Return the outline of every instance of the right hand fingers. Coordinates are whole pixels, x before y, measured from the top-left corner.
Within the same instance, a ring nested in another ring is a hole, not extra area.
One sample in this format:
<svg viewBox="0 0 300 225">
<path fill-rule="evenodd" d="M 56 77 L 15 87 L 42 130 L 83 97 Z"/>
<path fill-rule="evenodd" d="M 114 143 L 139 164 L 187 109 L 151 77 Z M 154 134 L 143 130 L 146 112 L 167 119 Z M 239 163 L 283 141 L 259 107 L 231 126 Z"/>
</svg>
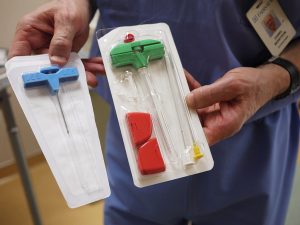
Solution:
<svg viewBox="0 0 300 225">
<path fill-rule="evenodd" d="M 48 52 L 49 54 L 51 63 L 63 66 L 67 61 L 71 51 L 78 51 L 84 44 L 88 36 L 89 5 L 88 0 L 86 4 L 78 4 L 78 2 L 74 0 L 75 1 L 53 1 L 46 4 L 24 17 L 23 18 L 18 25 L 14 40 L 10 50 L 9 57 L 24 55 L 29 55 L 33 52 L 35 53 Z"/>
<path fill-rule="evenodd" d="M 94 88 L 98 85 L 98 81 L 95 75 L 95 74 L 92 73 L 88 71 L 86 71 L 86 75 L 87 83 L 88 85 Z"/>
<path fill-rule="evenodd" d="M 72 23 L 61 16 L 56 16 L 59 17 L 55 19 L 54 32 L 53 38 L 52 39 L 50 43 L 49 54 L 50 60 L 53 64 L 57 64 L 61 66 L 65 65 L 66 64 L 72 49 L 72 44 L 76 31 L 73 26 Z"/>
<path fill-rule="evenodd" d="M 82 58 L 83 65 L 84 63 L 85 70 L 97 75 L 104 75 L 105 73 L 105 69 L 103 63 L 102 57 L 91 57 L 93 58 L 83 59 Z"/>
<path fill-rule="evenodd" d="M 83 59 L 82 59 L 86 72 L 87 81 L 88 85 L 92 87 L 96 87 L 98 85 L 98 81 L 97 80 L 96 75 L 105 75 L 105 69 L 103 63 L 102 57 L 91 57 L 93 58 Z"/>
<path fill-rule="evenodd" d="M 89 20 L 89 7 L 83 7 L 87 5 L 82 5 L 82 1 L 78 2 L 79 1 L 72 0 L 69 4 L 65 5 L 63 9 L 58 8 L 58 13 L 54 14 L 54 33 L 50 44 L 49 53 L 50 60 L 53 64 L 57 64 L 63 66 L 68 60 L 71 51 L 78 52 L 87 40 L 89 32 L 89 28 L 88 24 Z"/>
<path fill-rule="evenodd" d="M 48 48 L 51 38 L 51 31 L 53 34 L 53 28 L 48 24 L 43 23 L 42 19 L 39 18 L 37 12 L 32 13 L 27 15 L 22 18 L 18 24 L 16 30 L 14 38 L 11 46 L 9 52 L 8 58 L 11 58 L 15 56 L 19 56 L 30 55 L 34 50 L 44 51 Z"/>
</svg>

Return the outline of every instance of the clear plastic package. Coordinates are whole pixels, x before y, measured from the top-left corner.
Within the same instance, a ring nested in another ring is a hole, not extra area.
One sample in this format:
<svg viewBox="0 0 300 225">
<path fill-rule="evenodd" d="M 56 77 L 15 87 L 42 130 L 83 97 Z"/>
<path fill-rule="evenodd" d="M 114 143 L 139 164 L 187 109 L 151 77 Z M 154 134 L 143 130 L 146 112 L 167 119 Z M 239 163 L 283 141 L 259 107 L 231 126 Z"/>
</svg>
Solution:
<svg viewBox="0 0 300 225">
<path fill-rule="evenodd" d="M 97 31 L 98 42 L 103 59 L 125 147 L 135 186 L 142 187 L 175 179 L 210 170 L 213 166 L 213 160 L 198 117 L 197 113 L 186 106 L 185 98 L 189 91 L 183 68 L 180 61 L 169 27 L 164 23 L 114 28 L 108 33 L 101 37 L 103 30 Z"/>
<path fill-rule="evenodd" d="M 86 79 L 85 71 L 79 56 L 72 52 L 69 61 L 65 67 L 61 68 L 51 65 L 49 59 L 48 55 L 24 56 L 15 57 L 9 60 L 6 64 L 7 75 L 18 100 L 46 159 L 55 178 L 69 207 L 74 208 L 102 199 L 110 195 L 110 191 L 104 162 L 97 130 L 95 122 L 93 110 Z"/>
</svg>

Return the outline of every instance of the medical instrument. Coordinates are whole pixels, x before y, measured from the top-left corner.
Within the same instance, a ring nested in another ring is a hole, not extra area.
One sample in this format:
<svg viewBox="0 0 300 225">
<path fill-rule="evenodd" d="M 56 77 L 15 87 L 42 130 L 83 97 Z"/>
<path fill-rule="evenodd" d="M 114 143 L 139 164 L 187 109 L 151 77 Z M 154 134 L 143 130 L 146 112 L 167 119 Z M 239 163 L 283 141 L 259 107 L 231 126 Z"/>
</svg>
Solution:
<svg viewBox="0 0 300 225">
<path fill-rule="evenodd" d="M 48 54 L 27 56 L 20 56 L 14 57 L 6 63 L 7 76 L 15 94 L 43 153 L 58 185 L 69 207 L 74 208 L 105 198 L 110 194 L 110 190 L 109 186 L 98 133 L 95 121 L 93 109 L 86 78 L 86 74 L 80 57 L 75 53 L 71 53 L 68 61 L 65 67 L 51 66 Z M 56 96 L 57 92 L 61 104 L 60 107 Z M 62 114 L 63 112 L 66 120 L 66 125 L 64 123 Z M 63 111 L 62 113 L 59 106 Z"/>
<path fill-rule="evenodd" d="M 210 170 L 213 166 L 213 161 L 207 141 L 196 111 L 187 107 L 185 96 L 190 92 L 181 62 L 170 30 L 167 24 L 160 23 L 114 28 L 108 32 L 101 30 L 97 31 L 98 42 L 102 56 L 114 105 L 134 183 L 138 187 L 143 187 L 188 176 Z"/>
<path fill-rule="evenodd" d="M 67 133 L 69 134 L 69 130 L 66 119 L 64 114 L 59 96 L 59 92 L 60 82 L 73 81 L 77 80 L 79 76 L 79 74 L 76 68 L 61 68 L 55 65 L 40 69 L 40 71 L 38 72 L 30 73 L 26 73 L 22 75 L 22 78 L 24 83 L 24 87 L 26 88 L 30 88 L 32 87 L 48 85 L 50 89 L 52 95 L 56 95 L 61 114 L 66 128 Z"/>
<path fill-rule="evenodd" d="M 171 161 L 175 162 L 177 157 L 176 158 L 174 154 L 175 148 L 172 140 L 169 126 L 167 122 L 166 117 L 161 107 L 161 103 L 159 99 L 159 96 L 155 88 L 148 69 L 149 62 L 153 60 L 162 59 L 165 53 L 164 46 L 161 42 L 157 40 L 149 39 L 145 40 L 123 43 L 116 46 L 111 50 L 110 54 L 113 67 L 121 67 L 130 65 L 137 69 L 139 73 L 145 80 L 157 113 L 159 123 L 163 131 L 162 133 L 168 147 L 168 151 L 169 157 Z"/>
</svg>

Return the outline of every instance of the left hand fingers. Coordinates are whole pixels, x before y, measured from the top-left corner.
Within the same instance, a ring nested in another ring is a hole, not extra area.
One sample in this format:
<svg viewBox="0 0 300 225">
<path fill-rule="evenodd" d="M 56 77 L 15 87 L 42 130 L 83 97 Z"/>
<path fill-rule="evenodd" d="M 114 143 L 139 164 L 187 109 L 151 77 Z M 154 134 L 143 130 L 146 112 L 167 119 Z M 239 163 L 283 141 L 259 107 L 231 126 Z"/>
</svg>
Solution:
<svg viewBox="0 0 300 225">
<path fill-rule="evenodd" d="M 253 75 L 252 71 L 247 72 L 245 68 L 244 71 L 241 75 L 235 73 L 236 69 L 227 73 L 213 84 L 200 87 L 192 91 L 191 95 L 187 96 L 187 102 L 190 107 L 197 109 L 198 114 L 200 119 L 207 139 L 210 145 L 212 145 L 222 140 L 231 136 L 240 130 L 247 118 L 253 114 L 256 108 L 256 99 L 253 95 L 253 90 L 255 89 L 256 81 L 252 79 Z"/>
<path fill-rule="evenodd" d="M 200 87 L 201 86 L 199 82 L 186 70 L 184 68 L 184 71 L 188 84 L 190 91 L 194 90 L 195 89 Z"/>
<path fill-rule="evenodd" d="M 187 103 L 189 107 L 196 109 L 208 107 L 216 103 L 224 101 L 228 101 L 234 98 L 239 95 L 242 89 L 240 86 L 239 82 L 231 76 L 224 76 L 213 84 L 202 86 L 193 90 L 186 98 Z"/>
<path fill-rule="evenodd" d="M 240 130 L 245 120 L 244 116 L 242 111 L 237 110 L 231 105 L 226 102 L 222 102 L 224 103 L 214 104 L 217 106 L 207 108 L 200 113 L 201 121 L 206 137 L 210 146 L 220 141 L 233 135 Z"/>
</svg>

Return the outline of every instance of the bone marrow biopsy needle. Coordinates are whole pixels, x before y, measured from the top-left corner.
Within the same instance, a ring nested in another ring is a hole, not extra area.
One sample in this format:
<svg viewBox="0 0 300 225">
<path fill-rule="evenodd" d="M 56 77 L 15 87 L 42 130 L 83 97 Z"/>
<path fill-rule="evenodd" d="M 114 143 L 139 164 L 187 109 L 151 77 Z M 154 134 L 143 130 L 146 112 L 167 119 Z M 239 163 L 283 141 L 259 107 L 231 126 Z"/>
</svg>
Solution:
<svg viewBox="0 0 300 225">
<path fill-rule="evenodd" d="M 128 39 L 125 39 L 124 43 L 120 44 L 116 46 L 111 50 L 110 54 L 112 61 L 112 65 L 115 67 L 121 67 L 130 65 L 137 69 L 140 74 L 145 80 L 151 96 L 153 102 L 158 116 L 158 120 L 163 132 L 162 133 L 166 142 L 168 146 L 167 148 L 169 155 L 171 161 L 174 161 L 174 156 L 172 153 L 175 149 L 172 142 L 170 130 L 167 122 L 166 117 L 161 107 L 158 96 L 157 92 L 154 86 L 150 75 L 147 69 L 150 61 L 163 58 L 165 53 L 164 46 L 161 41 L 149 39 L 137 41 L 133 41 L 134 37 L 128 35 Z"/>
<path fill-rule="evenodd" d="M 167 143 L 169 150 L 174 149 L 172 144 L 170 130 L 168 125 L 166 121 L 166 117 L 161 108 L 157 93 L 155 89 L 150 75 L 147 68 L 150 60 L 161 59 L 166 55 L 165 51 L 164 46 L 161 41 L 149 39 L 138 41 L 134 41 L 134 36 L 129 34 L 128 34 L 124 40 L 125 44 L 120 44 L 113 48 L 110 53 L 112 61 L 112 65 L 115 67 L 120 67 L 130 65 L 137 69 L 142 76 L 146 81 L 147 85 L 152 97 L 153 102 L 157 112 L 160 124 L 163 130 L 163 134 Z M 197 160 L 203 157 L 203 153 L 201 151 L 196 139 L 197 136 L 194 129 L 193 124 L 191 124 L 191 116 L 186 104 L 182 98 L 179 100 L 175 98 L 176 106 L 176 110 L 178 114 L 178 107 L 183 107 L 185 112 L 185 116 L 188 122 L 188 126 L 191 140 L 192 144 L 188 141 L 185 133 L 182 128 L 183 139 L 186 151 L 192 150 L 194 160 Z M 182 87 L 180 84 L 179 77 L 175 75 L 176 79 L 176 83 L 180 93 L 183 97 L 183 92 Z M 184 123 L 183 118 L 179 115 L 181 123 Z M 184 163 L 189 164 L 189 159 Z M 182 101 L 181 104 L 177 101 Z M 169 80 L 170 82 L 170 78 L 168 75 Z"/>
<path fill-rule="evenodd" d="M 27 73 L 23 74 L 22 77 L 25 89 L 26 88 L 41 86 L 48 86 L 52 95 L 56 95 L 61 114 L 64 122 L 67 133 L 69 134 L 69 129 L 66 120 L 59 97 L 58 92 L 59 92 L 60 82 L 73 81 L 77 80 L 79 76 L 79 74 L 77 68 L 72 67 L 68 68 L 61 68 L 55 65 L 40 69 L 40 71 L 39 72 Z"/>
</svg>

